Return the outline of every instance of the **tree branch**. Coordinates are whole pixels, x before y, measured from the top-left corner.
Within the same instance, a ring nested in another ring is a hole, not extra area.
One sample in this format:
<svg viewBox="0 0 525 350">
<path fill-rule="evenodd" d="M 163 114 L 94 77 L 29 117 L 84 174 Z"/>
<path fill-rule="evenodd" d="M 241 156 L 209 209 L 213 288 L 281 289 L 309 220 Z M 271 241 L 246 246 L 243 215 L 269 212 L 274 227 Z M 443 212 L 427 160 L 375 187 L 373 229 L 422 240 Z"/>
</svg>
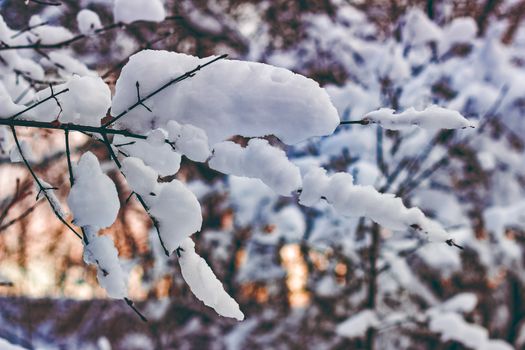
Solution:
<svg viewBox="0 0 525 350">
<path fill-rule="evenodd" d="M 76 231 L 62 216 L 58 211 L 53 202 L 49 196 L 47 192 L 49 189 L 43 186 L 40 180 L 34 171 L 23 153 L 16 131 L 15 127 L 14 125 L 10 125 L 13 137 L 19 153 L 26 167 L 29 171 L 35 182 L 39 188 L 39 192 L 43 193 L 51 208 L 57 218 L 72 232 L 80 239 L 82 240 L 82 236 L 78 233 Z"/>
<path fill-rule="evenodd" d="M 204 64 L 200 65 L 189 71 L 169 81 L 141 99 L 139 95 L 137 102 L 132 105 L 109 121 L 102 126 L 107 128 L 135 108 L 139 106 L 144 106 L 144 102 L 172 85 L 194 76 L 200 70 L 214 63 L 219 60 L 226 58 L 228 56 L 226 53 L 211 60 Z"/>
</svg>

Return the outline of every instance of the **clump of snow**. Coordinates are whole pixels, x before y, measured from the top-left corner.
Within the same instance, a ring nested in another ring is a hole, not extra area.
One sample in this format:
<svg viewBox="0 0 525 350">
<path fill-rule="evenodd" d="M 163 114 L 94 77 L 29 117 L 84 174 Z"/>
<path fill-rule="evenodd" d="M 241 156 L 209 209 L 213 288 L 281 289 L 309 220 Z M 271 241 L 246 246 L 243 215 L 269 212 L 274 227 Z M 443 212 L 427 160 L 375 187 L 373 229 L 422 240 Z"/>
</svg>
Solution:
<svg viewBox="0 0 525 350">
<path fill-rule="evenodd" d="M 459 17 L 454 19 L 444 28 L 443 33 L 443 38 L 439 44 L 439 51 L 443 54 L 455 45 L 464 43 L 471 44 L 476 37 L 478 30 L 477 25 L 474 19 L 470 17 Z"/>
<path fill-rule="evenodd" d="M 75 76 L 68 82 L 66 86 L 69 90 L 64 96 L 62 103 L 63 110 L 59 120 L 63 123 L 73 123 L 86 125 L 99 126 L 101 119 L 105 117 L 107 111 L 111 104 L 111 92 L 107 84 L 99 77 L 81 77 Z"/>
<path fill-rule="evenodd" d="M 393 230 L 400 230 L 413 228 L 427 235 L 427 238 L 433 241 L 446 241 L 449 237 L 445 230 L 436 222 L 429 219 L 417 208 L 406 208 L 401 199 L 391 194 L 381 193 L 371 186 L 354 185 L 352 175 L 345 173 L 337 173 L 330 176 L 326 174 L 326 170 L 314 167 L 303 176 L 303 187 L 298 201 L 305 206 L 312 206 L 322 198 L 326 199 L 340 214 L 353 217 L 365 216 L 386 228 Z"/>
<path fill-rule="evenodd" d="M 68 79 L 75 75 L 82 76 L 95 76 L 96 72 L 89 70 L 87 66 L 82 62 L 73 57 L 65 51 L 61 52 L 57 51 L 53 51 L 48 54 L 48 56 L 42 59 L 41 63 L 57 69 L 60 76 L 66 79 Z"/>
<path fill-rule="evenodd" d="M 174 120 L 181 124 L 189 124 L 203 129 L 212 145 L 236 135 L 251 137 L 274 135 L 286 143 L 296 143 L 311 137 L 331 134 L 339 123 L 339 117 L 324 89 L 320 88 L 317 82 L 282 68 L 274 67 L 266 64 L 231 60 L 220 60 L 203 69 L 194 76 L 171 86 L 144 102 L 152 112 L 141 106 L 131 110 L 116 123 L 117 127 L 138 132 L 156 127 L 165 127 L 170 120 Z M 170 80 L 174 79 L 195 68 L 210 61 L 215 57 L 201 58 L 178 53 L 163 51 L 146 50 L 133 55 L 124 68 L 116 84 L 116 91 L 111 112 L 114 117 L 125 111 L 137 101 L 136 82 L 140 83 L 140 95 L 145 96 Z"/>
<path fill-rule="evenodd" d="M 144 21 L 159 22 L 163 21 L 166 16 L 166 13 L 162 1 L 158 0 L 115 0 L 114 4 L 113 13 L 115 22 L 121 22 L 127 24 L 137 21 Z"/>
<path fill-rule="evenodd" d="M 202 221 L 202 216 L 200 204 L 194 194 L 181 182 L 177 180 L 172 180 L 171 182 L 159 184 L 157 195 L 146 198 L 150 213 L 157 221 L 159 226 L 161 238 L 168 251 L 171 253 L 188 237 L 201 229 Z"/>
<path fill-rule="evenodd" d="M 433 105 L 421 111 L 410 108 L 400 113 L 396 113 L 395 110 L 387 108 L 381 108 L 378 110 L 367 113 L 364 120 L 373 123 L 381 125 L 384 128 L 392 130 L 401 130 L 408 127 L 415 126 L 425 129 L 449 129 L 472 128 L 476 126 L 457 111 Z"/>
<path fill-rule="evenodd" d="M 122 162 L 121 172 L 126 176 L 126 180 L 132 191 L 141 195 L 147 195 L 151 193 L 155 193 L 158 185 L 157 181 L 158 175 L 152 168 L 144 164 L 144 163 L 141 159 L 133 157 L 127 157 Z"/>
<path fill-rule="evenodd" d="M 272 205 L 278 197 L 272 189 L 270 188 L 259 179 L 255 179 L 230 175 L 228 178 L 228 185 L 230 197 L 235 211 L 234 219 L 237 224 L 241 226 L 245 226 L 250 224 L 255 220 L 257 220 L 266 209 Z"/>
<path fill-rule="evenodd" d="M 402 33 L 403 41 L 411 45 L 416 46 L 426 44 L 430 42 L 438 42 L 442 36 L 442 30 L 418 8 L 411 8 L 405 16 L 405 24 Z"/>
<path fill-rule="evenodd" d="M 258 178 L 280 195 L 288 196 L 301 186 L 301 177 L 299 168 L 294 164 L 288 160 L 284 151 L 278 148 L 271 146 L 266 140 L 260 139 L 251 139 L 248 143 L 247 147 L 243 148 L 239 145 L 229 141 L 226 141 L 215 145 L 212 157 L 208 163 L 211 168 L 227 174 L 252 178 Z"/>
<path fill-rule="evenodd" d="M 26 40 L 33 43 L 37 43 L 46 45 L 49 44 L 54 44 L 68 40 L 73 38 L 73 34 L 67 29 L 63 27 L 47 25 L 40 25 L 45 21 L 37 15 L 35 15 L 30 18 L 29 23 L 29 27 L 35 27 L 26 33 Z"/>
<path fill-rule="evenodd" d="M 336 333 L 347 338 L 351 338 L 364 337 L 368 329 L 373 328 L 377 328 L 380 324 L 380 323 L 375 312 L 371 310 L 364 310 L 352 316 L 344 322 L 339 324 L 336 329 Z"/>
<path fill-rule="evenodd" d="M 445 342 L 450 340 L 458 342 L 472 349 L 481 349 L 486 350 L 493 349 L 510 350 L 514 348 L 511 345 L 501 340 L 490 340 L 488 337 L 488 331 L 483 327 L 476 324 L 467 323 L 458 313 L 446 312 L 448 313 L 436 313 L 431 316 L 429 327 L 431 331 L 441 334 L 441 339 Z"/>
<path fill-rule="evenodd" d="M 99 29 L 102 27 L 100 19 L 97 13 L 93 11 L 86 9 L 82 9 L 84 10 L 79 11 L 76 17 L 79 31 L 83 34 L 88 35 L 93 34 L 95 30 Z"/>
<path fill-rule="evenodd" d="M 123 271 L 118 258 L 118 252 L 114 245 L 113 241 L 110 237 L 97 235 L 97 229 L 91 226 L 85 228 L 85 231 L 88 236 L 89 242 L 85 247 L 84 254 L 84 261 L 88 264 L 92 264 L 97 266 L 97 278 L 100 284 L 106 291 L 110 297 L 117 299 L 122 299 L 127 297 L 126 277 Z"/>
<path fill-rule="evenodd" d="M 303 214 L 297 206 L 290 205 L 283 208 L 271 218 L 270 222 L 276 226 L 275 233 L 280 236 L 284 238 L 288 241 L 299 241 L 303 239 L 306 228 L 306 224 L 305 219 Z"/>
<path fill-rule="evenodd" d="M 111 92 L 109 88 L 100 77 L 84 76 L 85 77 L 73 76 L 67 83 L 54 86 L 53 89 L 47 88 L 38 92 L 35 103 L 51 96 L 53 91 L 55 94 L 67 89 L 69 90 L 56 96 L 56 100 L 51 98 L 22 115 L 20 118 L 42 121 L 52 121 L 56 119 L 63 123 L 72 123 L 90 126 L 100 126 L 101 119 L 105 117 L 108 110 L 111 104 Z"/>
<path fill-rule="evenodd" d="M 151 130 L 147 135 L 147 139 L 146 140 L 151 146 L 156 147 L 161 147 L 165 142 L 167 138 L 167 132 L 162 129 L 158 128 L 158 129 Z"/>
<path fill-rule="evenodd" d="M 432 267 L 441 271 L 445 275 L 449 275 L 457 271 L 461 268 L 461 258 L 458 250 L 454 249 L 449 249 L 449 247 L 444 245 L 438 244 L 427 244 L 422 247 L 418 249 L 416 254 L 427 264 Z"/>
<path fill-rule="evenodd" d="M 70 208 L 74 216 L 74 221 L 77 226 L 93 226 L 103 228 L 111 226 L 117 216 L 120 206 L 118 195 L 114 184 L 110 178 L 102 172 L 97 157 L 90 152 L 86 152 L 82 156 L 79 161 L 73 169 L 74 177 L 74 184 L 71 188 L 67 201 Z"/>
<path fill-rule="evenodd" d="M 14 103 L 11 97 L 7 91 L 4 85 L 0 83 L 0 119 L 11 117 L 12 115 L 16 114 L 24 109 L 24 106 L 19 105 Z"/>
<path fill-rule="evenodd" d="M 467 313 L 473 311 L 477 304 L 478 300 L 475 294 L 471 293 L 460 293 L 449 299 L 440 306 L 441 309 L 445 311 L 458 312 Z"/>
<path fill-rule="evenodd" d="M 231 296 L 226 293 L 222 284 L 217 278 L 205 260 L 195 252 L 195 244 L 190 238 L 186 238 L 181 244 L 181 248 L 179 262 L 183 278 L 185 279 L 194 295 L 206 305 L 213 308 L 219 315 L 234 318 L 241 322 L 244 318 L 244 314 L 241 311 L 238 304 Z"/>
<path fill-rule="evenodd" d="M 27 349 L 20 346 L 16 345 L 15 345 L 11 343 L 4 339 L 0 338 L 0 349 L 5 350 L 24 350 Z"/>
<path fill-rule="evenodd" d="M 139 158 L 147 165 L 152 168 L 161 176 L 168 176 L 177 173 L 180 167 L 181 155 L 173 150 L 170 145 L 164 142 L 152 142 L 151 137 L 149 141 L 125 137 L 120 135 L 116 135 L 113 140 L 113 145 L 116 146 L 123 151 L 126 155 Z"/>
<path fill-rule="evenodd" d="M 207 136 L 204 130 L 195 126 L 188 124 L 181 125 L 173 120 L 168 122 L 167 127 L 169 134 L 169 140 L 174 143 L 176 150 L 190 159 L 199 162 L 204 162 L 209 158 L 211 154 Z"/>
</svg>

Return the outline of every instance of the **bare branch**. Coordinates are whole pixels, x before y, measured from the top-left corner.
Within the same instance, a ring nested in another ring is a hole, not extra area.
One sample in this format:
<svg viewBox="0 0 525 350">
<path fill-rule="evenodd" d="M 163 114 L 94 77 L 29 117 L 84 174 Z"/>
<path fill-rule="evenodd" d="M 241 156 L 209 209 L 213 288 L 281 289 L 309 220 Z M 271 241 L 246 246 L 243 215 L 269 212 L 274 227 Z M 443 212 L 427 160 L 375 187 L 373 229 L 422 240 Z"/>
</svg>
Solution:
<svg viewBox="0 0 525 350">
<path fill-rule="evenodd" d="M 82 236 L 78 233 L 76 231 L 62 216 L 58 211 L 48 193 L 49 188 L 44 187 L 32 168 L 24 154 L 19 141 L 16 131 L 15 126 L 11 125 L 10 127 L 12 132 L 13 137 L 19 153 L 26 167 L 29 171 L 35 182 L 39 188 L 39 193 L 43 193 L 51 208 L 57 218 L 72 232 L 80 239 L 82 240 Z"/>
</svg>

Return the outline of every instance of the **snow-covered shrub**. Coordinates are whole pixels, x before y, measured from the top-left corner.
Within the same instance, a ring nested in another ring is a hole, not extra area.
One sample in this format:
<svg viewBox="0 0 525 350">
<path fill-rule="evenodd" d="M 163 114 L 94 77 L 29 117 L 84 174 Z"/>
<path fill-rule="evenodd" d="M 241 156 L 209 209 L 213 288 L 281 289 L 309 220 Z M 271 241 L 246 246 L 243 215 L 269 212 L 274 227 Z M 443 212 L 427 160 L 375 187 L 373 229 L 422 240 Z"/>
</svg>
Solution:
<svg viewBox="0 0 525 350">
<path fill-rule="evenodd" d="M 98 281 L 111 298 L 123 299 L 134 307 L 128 296 L 126 271 L 110 238 L 98 231 L 114 224 L 127 194 L 107 173 L 118 171 L 138 204 L 149 217 L 153 233 L 151 250 L 156 252 L 155 273 L 179 274 L 169 260 L 178 259 L 181 275 L 195 296 L 222 316 L 243 320 L 243 309 L 230 294 L 241 294 L 220 281 L 222 260 L 235 260 L 242 244 L 246 254 L 235 284 L 274 281 L 284 277 L 283 264 L 272 261 L 284 244 L 300 244 L 302 259 L 328 259 L 328 267 L 319 269 L 310 261 L 307 289 L 319 296 L 310 312 L 323 316 L 326 302 L 334 307 L 330 330 L 338 342 L 367 340 L 370 344 L 382 330 L 407 324 L 408 331 L 429 330 L 438 339 L 480 348 L 507 347 L 491 339 L 485 329 L 462 317 L 475 309 L 472 295 L 461 299 L 469 308 L 453 307 L 447 291 L 438 295 L 428 287 L 427 278 L 447 279 L 460 273 L 463 253 L 477 255 L 489 278 L 519 265 L 521 248 L 505 230 L 511 225 L 522 226 L 516 199 L 522 195 L 518 181 L 498 169 L 510 165 L 521 176 L 520 153 L 509 147 L 509 141 L 483 134 L 499 127 L 496 115 L 503 114 L 510 130 L 520 131 L 521 68 L 516 64 L 522 52 L 500 44 L 498 27 L 489 27 L 486 36 L 476 38 L 477 24 L 470 16 L 437 24 L 418 8 L 408 9 L 399 20 L 396 37 L 383 39 L 379 29 L 357 7 L 333 0 L 334 15 L 313 12 L 301 18 L 304 36 L 296 42 L 273 46 L 271 32 L 251 4 L 240 9 L 259 23 L 258 31 L 243 27 L 227 41 L 246 44 L 248 53 L 238 60 L 219 55 L 191 55 L 156 49 L 142 49 L 108 70 L 97 67 L 89 53 L 70 51 L 70 43 L 85 40 L 95 43 L 102 34 L 116 29 L 115 51 L 133 52 L 125 38 L 142 22 L 161 26 L 170 20 L 162 1 L 115 1 L 109 7 L 114 23 L 90 10 L 80 11 L 71 30 L 48 23 L 49 12 L 31 18 L 28 31 L 15 32 L 2 21 L 0 29 L 2 68 L 1 146 L 14 162 L 21 162 L 30 170 L 40 196 L 46 198 L 58 218 L 83 240 L 85 262 L 96 266 Z M 35 173 L 38 139 L 19 135 L 22 127 L 57 130 L 64 133 L 70 186 L 67 202 L 71 217 L 61 205 L 54 188 Z M 218 17 L 219 4 L 203 9 L 186 0 L 176 5 L 195 26 L 193 30 L 208 33 L 229 33 L 239 17 Z M 231 232 L 212 233 L 206 228 L 207 197 L 211 193 L 221 195 L 234 212 L 232 230 L 252 232 L 247 242 L 237 244 Z M 482 209 L 468 196 L 476 196 L 462 169 L 475 166 L 492 176 L 493 186 L 508 196 L 491 193 Z M 69 134 L 86 133 L 104 149 L 111 161 L 106 163 L 101 152 L 84 152 L 76 163 L 71 158 Z M 186 164 L 225 174 L 220 185 L 203 185 L 186 181 Z M 321 88 L 314 79 L 327 65 L 340 67 L 347 80 Z M 479 241 L 469 226 L 469 213 L 486 222 L 492 240 Z M 203 248 L 207 241 L 220 241 L 211 253 Z M 272 318 L 270 311 L 253 317 L 264 321 Z M 473 166 L 464 154 L 477 154 Z M 238 247 L 231 252 L 224 246 Z"/>
</svg>

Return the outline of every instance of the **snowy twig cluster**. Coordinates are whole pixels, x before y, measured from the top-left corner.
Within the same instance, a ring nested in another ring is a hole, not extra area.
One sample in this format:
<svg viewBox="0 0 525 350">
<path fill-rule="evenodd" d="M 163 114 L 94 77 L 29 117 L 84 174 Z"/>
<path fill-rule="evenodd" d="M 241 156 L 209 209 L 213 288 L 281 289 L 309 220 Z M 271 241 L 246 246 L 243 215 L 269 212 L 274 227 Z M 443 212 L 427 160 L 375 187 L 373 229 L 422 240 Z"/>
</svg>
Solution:
<svg viewBox="0 0 525 350">
<path fill-rule="evenodd" d="M 126 277 L 111 237 L 98 234 L 100 230 L 111 226 L 118 215 L 120 204 L 115 184 L 105 173 L 98 158 L 91 152 L 84 153 L 76 163 L 72 162 L 69 141 L 69 132 L 82 132 L 103 143 L 115 165 L 125 177 L 130 189 L 150 218 L 166 256 L 177 255 L 183 276 L 194 295 L 221 315 L 241 320 L 244 316 L 237 303 L 228 295 L 208 264 L 197 253 L 191 236 L 201 229 L 203 219 L 199 200 L 183 181 L 173 179 L 169 182 L 162 180 L 178 172 L 182 156 L 228 175 L 257 179 L 282 196 L 297 196 L 300 204 L 311 207 L 324 200 L 343 216 L 368 218 L 392 231 L 414 230 L 432 241 L 450 245 L 457 245 L 439 223 L 426 217 L 420 209 L 407 207 L 400 198 L 376 189 L 372 186 L 355 183 L 353 175 L 345 172 L 330 174 L 323 168 L 315 166 L 301 168 L 289 159 L 285 151 L 268 141 L 266 137 L 272 135 L 285 144 L 292 145 L 317 137 L 332 135 L 341 124 L 339 114 L 327 92 L 315 81 L 286 69 L 260 63 L 225 59 L 226 55 L 203 58 L 159 50 L 143 50 L 132 56 L 121 71 L 113 93 L 100 76 L 75 59 L 61 52 L 51 51 L 44 58 L 53 64 L 63 80 L 38 91 L 34 87 L 34 81 L 45 81 L 45 71 L 39 64 L 21 54 L 23 50 L 60 49 L 80 40 L 137 21 L 161 22 L 167 18 L 160 0 L 116 0 L 114 6 L 114 23 L 103 27 L 96 13 L 83 10 L 77 16 L 80 35 L 74 35 L 65 28 L 49 25 L 33 17 L 26 32 L 16 34 L 0 20 L 0 56 L 5 65 L 4 89 L 0 88 L 0 126 L 9 126 L 13 141 L 11 161 L 24 163 L 34 179 L 39 195 L 47 200 L 58 219 L 83 241 L 85 262 L 96 266 L 98 280 L 110 297 L 124 300 L 133 308 L 128 296 Z M 30 145 L 19 139 L 18 127 L 62 130 L 64 133 L 71 189 L 66 200 L 72 215 L 72 222 L 55 194 L 55 188 L 39 177 L 33 169 Z M 473 126 L 460 112 L 431 105 L 421 112 L 409 108 L 399 114 L 387 108 L 367 113 L 356 123 L 365 125 L 376 123 L 387 129 L 395 130 L 416 125 L 426 129 L 458 129 Z M 14 81 L 15 72 L 24 72 L 24 88 Z M 230 140 L 234 135 L 250 139 L 245 146 Z M 378 322 L 369 314 L 363 316 L 371 326 Z"/>
</svg>

